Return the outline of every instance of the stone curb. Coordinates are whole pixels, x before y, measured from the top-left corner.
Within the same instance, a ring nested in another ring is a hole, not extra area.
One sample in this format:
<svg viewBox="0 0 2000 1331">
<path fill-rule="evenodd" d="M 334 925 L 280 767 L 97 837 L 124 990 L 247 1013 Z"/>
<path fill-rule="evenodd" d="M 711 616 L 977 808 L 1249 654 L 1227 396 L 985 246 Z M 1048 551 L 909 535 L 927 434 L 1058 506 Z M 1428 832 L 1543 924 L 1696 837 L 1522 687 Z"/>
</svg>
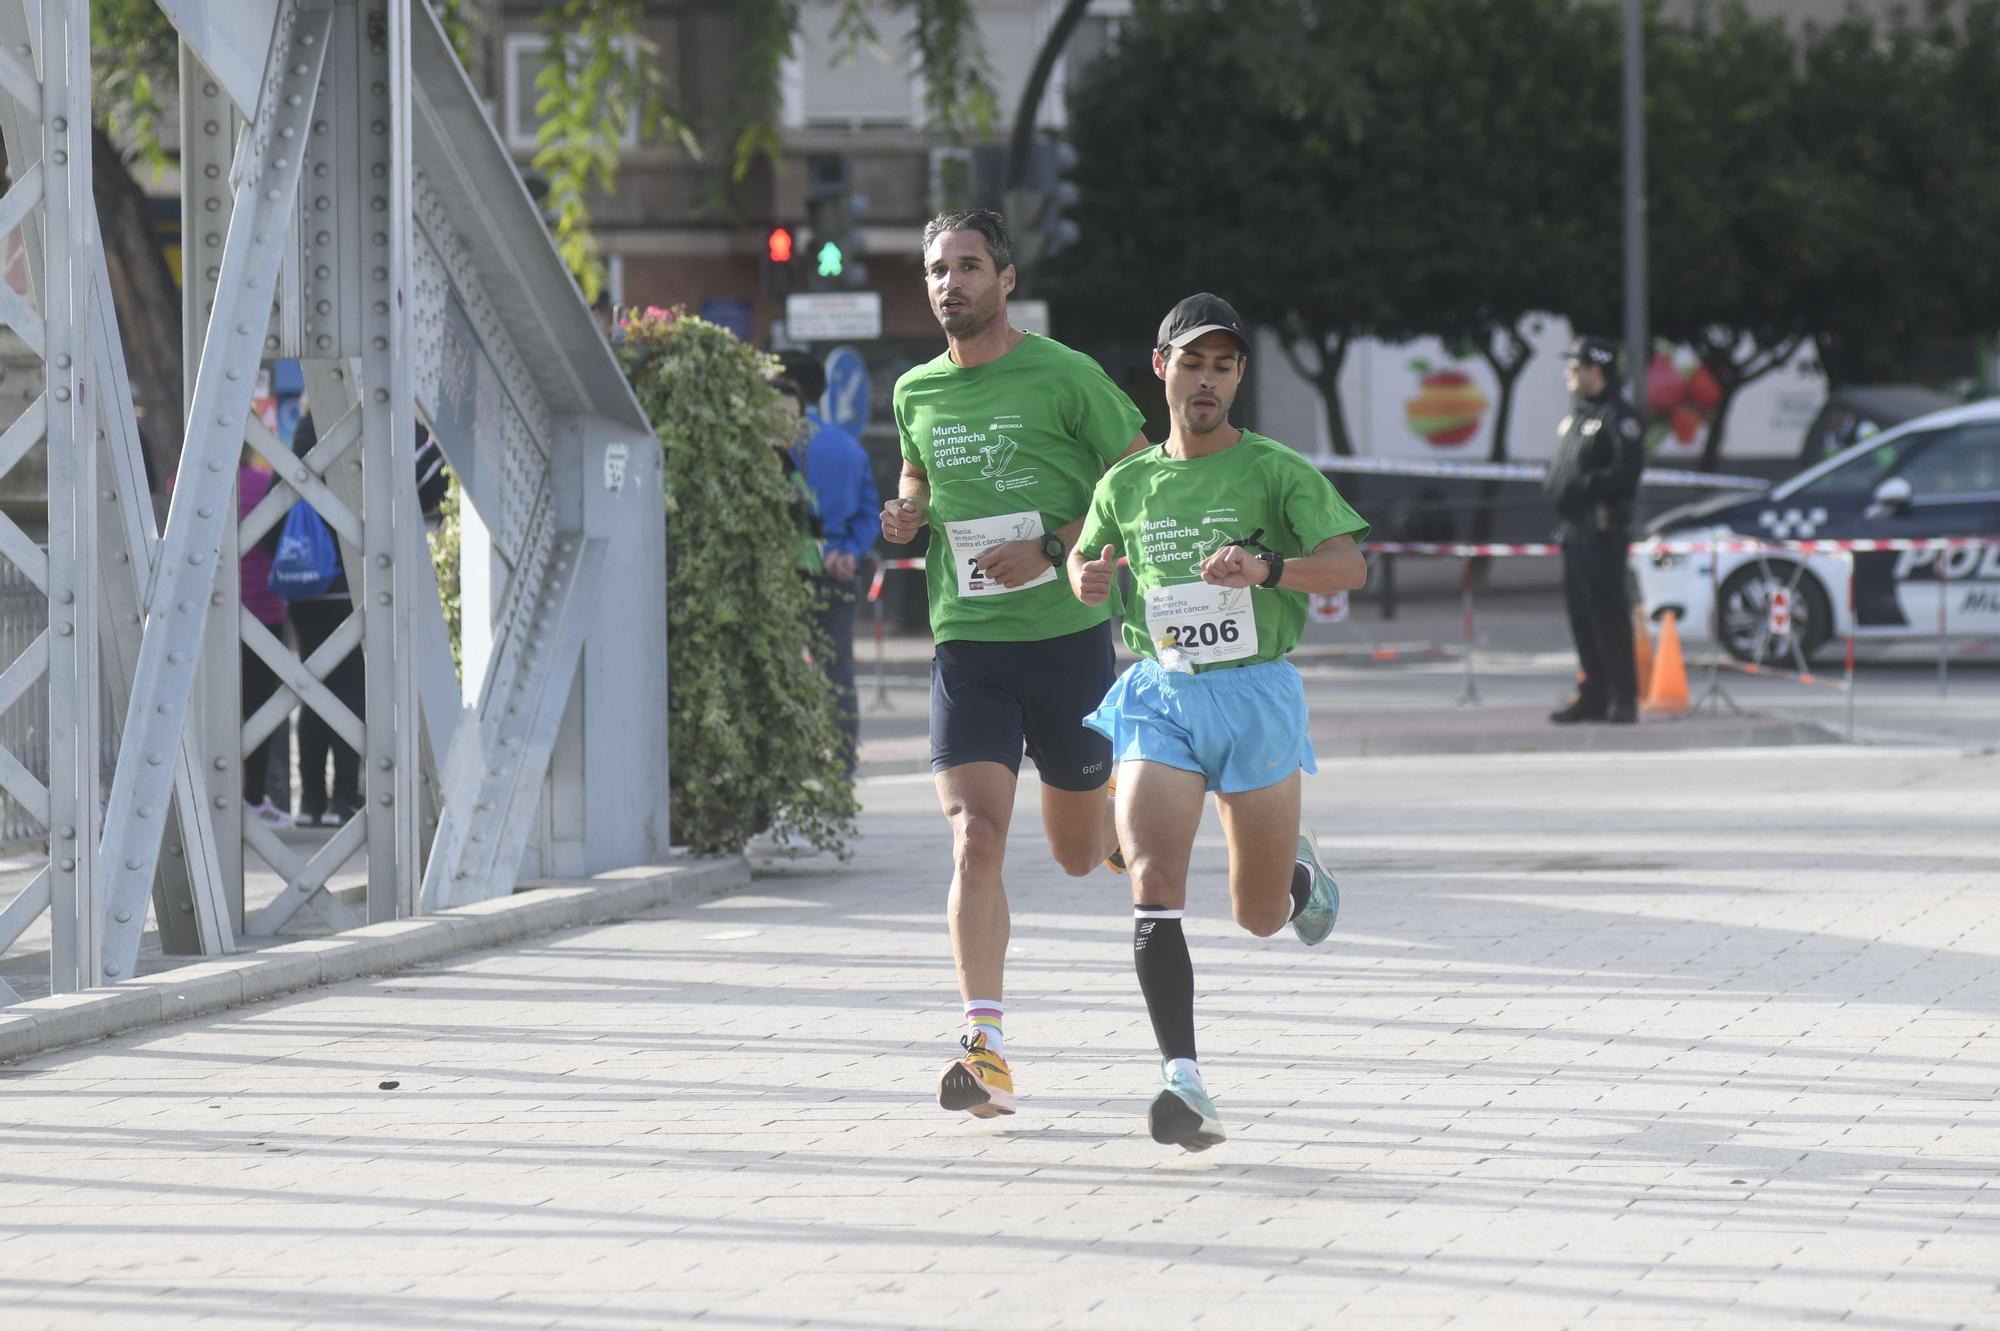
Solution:
<svg viewBox="0 0 2000 1331">
<path fill-rule="evenodd" d="M 0 1064 L 146 1027 L 242 1006 L 306 988 L 387 973 L 451 954 L 488 948 L 537 934 L 626 918 L 655 908 L 704 900 L 739 890 L 752 880 L 747 860 L 739 859 L 692 860 L 670 866 L 640 866 L 586 878 L 538 880 L 525 884 L 511 897 L 449 909 L 422 917 L 364 926 L 328 937 L 308 938 L 240 955 L 186 965 L 117 985 L 32 1000 L 0 1010 Z"/>
</svg>

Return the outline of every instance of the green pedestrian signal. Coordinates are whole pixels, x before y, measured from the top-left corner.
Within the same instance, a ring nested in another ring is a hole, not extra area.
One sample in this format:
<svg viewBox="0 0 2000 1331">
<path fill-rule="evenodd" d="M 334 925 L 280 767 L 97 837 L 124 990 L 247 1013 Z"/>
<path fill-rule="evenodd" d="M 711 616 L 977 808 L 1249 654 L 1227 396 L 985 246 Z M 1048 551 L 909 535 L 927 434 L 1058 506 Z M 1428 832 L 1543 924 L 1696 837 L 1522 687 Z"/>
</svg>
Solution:
<svg viewBox="0 0 2000 1331">
<path fill-rule="evenodd" d="M 841 276 L 844 270 L 844 257 L 838 244 L 830 240 L 823 244 L 817 253 L 817 271 L 819 276 L 831 278 Z"/>
</svg>

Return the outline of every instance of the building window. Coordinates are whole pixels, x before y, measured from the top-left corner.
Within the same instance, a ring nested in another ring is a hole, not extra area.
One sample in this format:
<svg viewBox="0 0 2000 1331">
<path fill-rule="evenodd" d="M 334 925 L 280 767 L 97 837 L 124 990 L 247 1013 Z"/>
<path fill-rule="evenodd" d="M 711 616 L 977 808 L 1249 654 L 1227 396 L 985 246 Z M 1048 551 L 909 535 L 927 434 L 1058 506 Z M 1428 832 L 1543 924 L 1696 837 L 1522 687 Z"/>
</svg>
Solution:
<svg viewBox="0 0 2000 1331">
<path fill-rule="evenodd" d="M 921 83 L 913 69 L 908 44 L 913 22 L 905 13 L 876 9 L 871 14 L 880 44 L 848 53 L 833 35 L 842 6 L 825 0 L 811 0 L 802 7 L 794 52 L 782 74 L 784 119 L 787 128 L 854 131 L 910 129 L 921 121 Z"/>
<path fill-rule="evenodd" d="M 531 151 L 538 147 L 538 134 L 544 119 L 535 110 L 541 94 L 535 82 L 544 64 L 548 40 L 538 33 L 513 33 L 506 36 L 505 49 L 503 130 L 509 147 L 518 151 Z M 634 105 L 619 145 L 629 149 L 637 144 L 640 126 L 638 108 Z M 636 67 L 638 58 L 637 41 L 627 36 L 619 44 L 626 61 Z"/>
</svg>

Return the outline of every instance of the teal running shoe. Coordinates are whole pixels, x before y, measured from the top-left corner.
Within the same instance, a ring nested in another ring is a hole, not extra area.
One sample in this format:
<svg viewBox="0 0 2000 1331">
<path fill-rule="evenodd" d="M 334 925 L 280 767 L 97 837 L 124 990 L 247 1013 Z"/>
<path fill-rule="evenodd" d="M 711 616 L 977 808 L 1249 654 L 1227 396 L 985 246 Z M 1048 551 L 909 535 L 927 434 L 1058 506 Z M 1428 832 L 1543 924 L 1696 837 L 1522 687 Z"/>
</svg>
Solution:
<svg viewBox="0 0 2000 1331">
<path fill-rule="evenodd" d="M 1190 1076 L 1180 1074 L 1168 1077 L 1165 1088 L 1160 1091 L 1150 1106 L 1148 1116 L 1150 1132 L 1154 1140 L 1163 1144 L 1178 1145 L 1188 1152 L 1203 1151 L 1224 1141 L 1226 1133 L 1207 1094 Z"/>
<path fill-rule="evenodd" d="M 1339 889 L 1321 862 L 1316 838 L 1311 830 L 1302 826 L 1298 840 L 1296 859 L 1309 867 L 1312 878 L 1309 896 L 1305 906 L 1291 922 L 1298 938 L 1310 947 L 1323 942 L 1333 930 L 1339 907 Z"/>
</svg>

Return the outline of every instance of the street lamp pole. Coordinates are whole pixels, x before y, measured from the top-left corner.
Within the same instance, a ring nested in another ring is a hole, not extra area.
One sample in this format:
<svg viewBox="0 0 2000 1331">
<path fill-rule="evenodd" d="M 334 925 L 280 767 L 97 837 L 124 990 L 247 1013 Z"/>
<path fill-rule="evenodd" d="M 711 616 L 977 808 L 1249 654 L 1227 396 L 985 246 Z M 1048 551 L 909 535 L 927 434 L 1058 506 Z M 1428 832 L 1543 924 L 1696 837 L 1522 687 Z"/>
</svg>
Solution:
<svg viewBox="0 0 2000 1331">
<path fill-rule="evenodd" d="M 1648 292 L 1643 53 L 1641 0 L 1623 0 L 1624 55 L 1623 106 L 1625 330 L 1628 381 L 1633 407 L 1643 416 L 1646 409 L 1645 379 L 1651 359 L 1648 332 Z"/>
</svg>

